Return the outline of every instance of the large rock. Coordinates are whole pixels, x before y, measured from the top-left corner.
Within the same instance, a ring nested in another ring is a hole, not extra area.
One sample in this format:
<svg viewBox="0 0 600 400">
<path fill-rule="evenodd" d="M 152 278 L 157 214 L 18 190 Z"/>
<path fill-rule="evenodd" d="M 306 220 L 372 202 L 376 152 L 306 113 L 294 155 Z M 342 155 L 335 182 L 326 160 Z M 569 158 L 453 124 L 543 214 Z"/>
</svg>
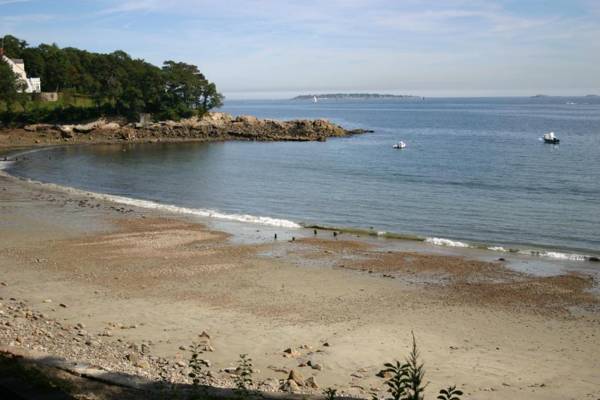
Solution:
<svg viewBox="0 0 600 400">
<path fill-rule="evenodd" d="M 285 383 L 281 386 L 281 390 L 291 393 L 296 393 L 300 391 L 300 387 L 299 386 L 295 381 L 292 380 L 288 380 L 284 382 Z"/>
<path fill-rule="evenodd" d="M 117 130 L 121 128 L 121 126 L 119 123 L 115 122 L 107 122 L 109 123 L 105 123 L 98 126 L 98 129 L 107 130 Z"/>
<path fill-rule="evenodd" d="M 57 127 L 60 132 L 62 137 L 65 138 L 73 138 L 74 135 L 73 130 L 73 125 L 58 125 Z"/>
<path fill-rule="evenodd" d="M 292 369 L 288 377 L 288 380 L 290 380 L 294 382 L 298 385 L 300 386 L 304 386 L 305 385 L 305 381 L 303 376 L 300 372 L 293 369 Z"/>
<path fill-rule="evenodd" d="M 53 125 L 47 124 L 30 124 L 32 125 L 28 125 L 24 126 L 24 130 L 30 132 L 36 132 L 40 131 L 49 130 L 53 128 Z"/>
</svg>

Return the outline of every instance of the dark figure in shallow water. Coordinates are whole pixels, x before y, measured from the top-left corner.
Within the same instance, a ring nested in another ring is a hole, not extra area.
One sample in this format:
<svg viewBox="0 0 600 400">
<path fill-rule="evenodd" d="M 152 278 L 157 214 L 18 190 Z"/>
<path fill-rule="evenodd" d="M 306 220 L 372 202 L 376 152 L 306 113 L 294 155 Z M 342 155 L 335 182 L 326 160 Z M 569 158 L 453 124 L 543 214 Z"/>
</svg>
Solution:
<svg viewBox="0 0 600 400">
<path fill-rule="evenodd" d="M 275 233 L 274 236 L 274 240 L 277 240 L 277 233 Z"/>
<path fill-rule="evenodd" d="M 317 231 L 318 230 L 314 229 L 314 236 L 317 236 Z"/>
<path fill-rule="evenodd" d="M 338 233 L 335 231 L 333 233 L 333 237 L 336 238 L 337 238 Z"/>
</svg>

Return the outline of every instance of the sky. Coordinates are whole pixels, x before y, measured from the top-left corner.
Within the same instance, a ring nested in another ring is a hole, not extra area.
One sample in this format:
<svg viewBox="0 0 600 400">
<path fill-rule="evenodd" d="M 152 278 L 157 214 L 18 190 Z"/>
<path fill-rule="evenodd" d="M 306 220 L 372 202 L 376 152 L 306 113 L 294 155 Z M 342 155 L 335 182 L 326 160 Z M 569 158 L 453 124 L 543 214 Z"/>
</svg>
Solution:
<svg viewBox="0 0 600 400">
<path fill-rule="evenodd" d="M 49 43 L 101 52 L 123 51 L 157 65 L 168 59 L 193 63 L 229 98 L 274 98 L 300 94 L 349 91 L 442 96 L 493 96 L 546 94 L 553 95 L 571 95 L 600 94 L 600 0 L 303 0 L 299 1 L 267 0 L 0 0 L 0 35 L 12 34 L 34 45 Z"/>
</svg>

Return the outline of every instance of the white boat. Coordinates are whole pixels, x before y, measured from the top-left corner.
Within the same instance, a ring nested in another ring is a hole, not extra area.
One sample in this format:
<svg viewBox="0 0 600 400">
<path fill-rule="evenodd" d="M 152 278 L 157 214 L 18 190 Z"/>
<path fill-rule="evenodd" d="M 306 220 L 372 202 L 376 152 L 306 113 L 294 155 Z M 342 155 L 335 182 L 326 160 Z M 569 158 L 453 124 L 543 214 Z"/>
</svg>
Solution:
<svg viewBox="0 0 600 400">
<path fill-rule="evenodd" d="M 396 149 L 403 149 L 407 147 L 405 146 L 407 146 L 405 142 L 402 141 L 398 142 L 399 143 L 393 145 L 393 148 Z"/>
<path fill-rule="evenodd" d="M 318 100 L 317 96 L 313 96 L 313 102 L 316 103 L 318 102 Z"/>
<path fill-rule="evenodd" d="M 543 135 L 543 140 L 545 143 L 556 144 L 560 143 L 560 140 L 555 136 L 554 132 L 550 132 Z"/>
</svg>

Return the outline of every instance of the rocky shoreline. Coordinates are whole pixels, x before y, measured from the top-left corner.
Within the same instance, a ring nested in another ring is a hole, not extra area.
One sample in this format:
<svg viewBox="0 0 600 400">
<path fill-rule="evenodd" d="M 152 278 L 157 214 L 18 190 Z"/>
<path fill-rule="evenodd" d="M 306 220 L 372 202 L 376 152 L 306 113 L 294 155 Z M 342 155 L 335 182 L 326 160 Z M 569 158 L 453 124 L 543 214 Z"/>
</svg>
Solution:
<svg viewBox="0 0 600 400">
<path fill-rule="evenodd" d="M 113 340 L 113 332 L 138 328 L 136 324 L 131 325 L 109 322 L 106 329 L 99 332 L 90 332 L 84 323 L 69 324 L 61 322 L 47 314 L 37 311 L 24 300 L 0 298 L 0 341 L 3 345 L 0 349 L 0 353 L 17 353 L 23 350 L 60 357 L 77 365 L 83 361 L 88 367 L 100 371 L 122 374 L 123 378 L 129 376 L 132 382 L 126 386 L 134 386 L 137 377 L 154 383 L 158 391 L 162 385 L 182 384 L 192 386 L 192 380 L 189 375 L 193 370 L 186 359 L 175 360 L 157 356 L 152 354 L 153 341 L 149 340 L 136 343 L 117 338 Z M 217 388 L 235 388 L 236 377 L 240 373 L 239 368 L 234 367 L 212 370 L 210 360 L 204 358 L 214 351 L 209 334 L 204 331 L 198 335 L 197 343 L 187 346 L 180 346 L 181 351 L 192 356 L 196 351 L 205 370 L 199 384 Z M 298 370 L 280 371 L 288 375 L 287 379 L 276 379 L 270 378 L 253 383 L 248 389 L 269 393 L 277 392 L 319 394 L 319 386 L 314 377 L 304 378 Z M 300 357 L 300 351 L 309 351 L 307 346 L 299 350 L 287 349 L 281 353 L 286 357 Z M 68 308 L 67 304 L 59 303 L 55 308 Z M 44 303 L 52 303 L 52 299 L 47 299 Z M 3 281 L 0 285 L 7 285 Z"/>
<path fill-rule="evenodd" d="M 153 123 L 128 123 L 122 120 L 110 120 L 104 118 L 84 124 L 39 124 L 27 125 L 22 128 L 0 130 L 0 147 L 6 147 L 60 144 L 89 143 L 150 142 L 173 141 L 218 141 L 235 140 L 258 141 L 323 141 L 331 137 L 343 137 L 370 132 L 362 129 L 349 130 L 323 119 L 282 121 L 269 119 L 261 119 L 251 116 L 242 116 L 234 117 L 228 113 L 209 113 L 201 118 L 192 118 L 179 121 L 164 121 Z"/>
</svg>

